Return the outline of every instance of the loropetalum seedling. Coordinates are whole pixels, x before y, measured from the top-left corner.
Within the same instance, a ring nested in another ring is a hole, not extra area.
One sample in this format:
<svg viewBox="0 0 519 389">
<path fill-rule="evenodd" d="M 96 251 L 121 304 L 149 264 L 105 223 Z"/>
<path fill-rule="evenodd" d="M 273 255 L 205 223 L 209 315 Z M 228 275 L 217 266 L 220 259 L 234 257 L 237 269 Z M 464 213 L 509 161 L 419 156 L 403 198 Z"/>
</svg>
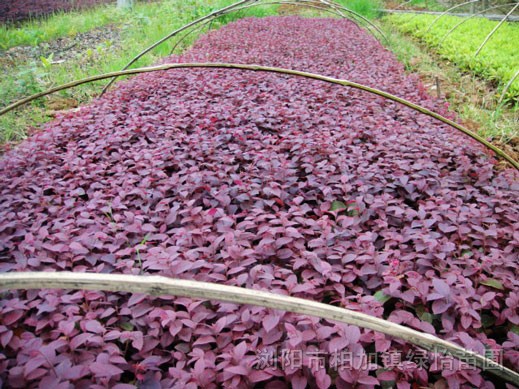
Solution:
<svg viewBox="0 0 519 389">
<path fill-rule="evenodd" d="M 109 3 L 109 0 L 76 0 L 72 1 L 66 0 L 4 0 L 0 5 L 0 22 L 17 22 L 31 18 L 31 17 L 47 15 L 60 11 L 68 11 L 87 8 L 104 3 Z"/>
<path fill-rule="evenodd" d="M 164 72 L 135 77 L 78 112 L 64 114 L 0 160 L 0 271 L 61 271 L 154 274 L 267 290 L 354 309 L 436 335 L 483 354 L 499 357 L 508 368 L 519 369 L 518 273 L 519 218 L 517 173 L 496 169 L 495 161 L 478 144 L 451 129 L 417 113 L 362 92 L 320 82 L 262 73 L 199 69 Z M 7 387 L 175 387 L 311 387 L 328 388 L 422 385 L 500 387 L 480 372 L 426 353 L 402 341 L 355 327 L 263 308 L 181 298 L 104 292 L 32 290 L 20 292 L 3 292 L 0 307 L 0 379 Z M 286 17 L 242 20 L 202 37 L 187 54 L 166 61 L 240 62 L 299 69 L 347 79 L 386 90 L 449 116 L 443 104 L 428 96 L 416 77 L 406 75 L 394 56 L 348 21 Z"/>
</svg>

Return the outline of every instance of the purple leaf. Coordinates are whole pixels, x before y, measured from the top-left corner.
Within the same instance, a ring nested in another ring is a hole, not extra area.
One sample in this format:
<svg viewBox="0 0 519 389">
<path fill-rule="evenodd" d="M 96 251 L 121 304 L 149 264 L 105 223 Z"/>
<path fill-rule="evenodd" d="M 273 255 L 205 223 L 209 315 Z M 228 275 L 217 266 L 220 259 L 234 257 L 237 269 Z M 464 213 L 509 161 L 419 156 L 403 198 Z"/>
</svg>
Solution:
<svg viewBox="0 0 519 389">
<path fill-rule="evenodd" d="M 89 366 L 90 371 L 97 377 L 110 377 L 118 375 L 123 373 L 123 370 L 114 365 L 106 363 L 93 362 Z"/>
</svg>

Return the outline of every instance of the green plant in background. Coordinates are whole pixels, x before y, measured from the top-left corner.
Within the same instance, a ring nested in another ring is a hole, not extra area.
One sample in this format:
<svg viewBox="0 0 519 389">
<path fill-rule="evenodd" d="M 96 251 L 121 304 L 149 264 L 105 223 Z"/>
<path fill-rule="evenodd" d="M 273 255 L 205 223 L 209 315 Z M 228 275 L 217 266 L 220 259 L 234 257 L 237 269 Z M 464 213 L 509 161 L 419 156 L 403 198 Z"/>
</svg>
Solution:
<svg viewBox="0 0 519 389">
<path fill-rule="evenodd" d="M 0 49 L 6 50 L 12 47 L 25 45 L 34 46 L 42 42 L 66 36 L 73 36 L 80 32 L 90 31 L 94 28 L 112 23 L 118 23 L 124 21 L 124 12 L 120 11 L 114 6 L 102 6 L 80 12 L 69 12 L 71 13 L 60 12 L 40 19 L 27 21 L 16 27 L 14 26 L 0 24 Z"/>
<path fill-rule="evenodd" d="M 381 15 L 380 9 L 383 8 L 382 1 L 378 0 L 338 0 L 337 2 L 342 5 L 359 14 L 369 19 L 375 19 Z"/>
<path fill-rule="evenodd" d="M 456 93 L 446 96 L 450 103 L 451 108 L 455 111 L 461 119 L 478 125 L 478 132 L 482 137 L 497 140 L 503 143 L 507 143 L 519 137 L 519 108 L 516 103 L 515 107 L 509 103 L 505 106 L 499 104 L 497 100 L 499 96 L 492 96 L 491 89 L 485 88 L 485 82 L 474 75 L 466 72 L 460 72 L 459 68 L 452 62 L 448 61 L 442 63 L 424 47 L 419 45 L 412 35 L 403 33 L 390 22 L 391 18 L 384 18 L 382 22 L 390 41 L 389 47 L 396 55 L 399 61 L 403 63 L 408 71 L 421 74 L 426 79 L 430 80 L 440 76 L 444 83 L 448 83 Z"/>
<path fill-rule="evenodd" d="M 392 15 L 387 18 L 399 31 L 412 35 L 432 48 L 443 57 L 453 62 L 463 70 L 471 71 L 489 81 L 503 87 L 512 78 L 519 67 L 519 51 L 517 47 L 519 40 L 519 25 L 511 23 L 505 23 L 490 40 L 477 57 L 474 55 L 480 44 L 494 27 L 497 22 L 480 18 L 469 20 L 451 33 L 445 38 L 446 34 L 461 20 L 457 17 L 444 16 L 429 29 L 430 24 L 435 20 L 437 16 L 427 15 Z M 510 104 L 518 104 L 519 94 L 519 78 L 509 88 L 505 99 Z"/>
</svg>

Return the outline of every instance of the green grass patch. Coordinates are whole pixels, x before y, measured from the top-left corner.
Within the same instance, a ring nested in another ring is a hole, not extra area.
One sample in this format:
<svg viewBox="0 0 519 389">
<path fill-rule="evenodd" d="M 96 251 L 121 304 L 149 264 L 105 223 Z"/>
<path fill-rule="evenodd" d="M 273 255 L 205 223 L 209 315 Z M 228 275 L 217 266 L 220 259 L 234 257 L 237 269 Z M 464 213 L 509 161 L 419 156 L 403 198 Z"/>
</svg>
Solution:
<svg viewBox="0 0 519 389">
<path fill-rule="evenodd" d="M 129 27 L 148 22 L 159 22 L 166 23 L 165 26 L 171 26 L 177 20 L 189 20 L 193 17 L 201 17 L 212 11 L 231 4 L 237 0 L 211 0 L 207 1 L 195 0 L 167 0 L 150 3 L 136 3 L 132 9 L 120 9 L 114 4 L 102 4 L 93 8 L 80 11 L 67 12 L 59 11 L 53 14 L 25 22 L 20 25 L 0 25 L 0 50 L 5 50 L 17 46 L 33 46 L 62 37 L 71 36 L 110 24 L 124 24 Z M 174 17 L 174 19 L 167 19 L 167 17 Z"/>
<path fill-rule="evenodd" d="M 124 21 L 127 16 L 128 12 L 117 9 L 114 5 L 100 5 L 100 6 L 80 12 L 58 12 L 49 16 L 25 22 L 18 26 L 6 25 L 0 24 L 0 49 L 5 50 L 17 46 L 35 46 L 40 43 L 61 37 L 69 36 L 73 36 L 79 33 L 89 31 L 97 27 L 113 23 L 120 23 Z M 138 12 L 142 12 L 147 5 L 139 4 L 136 7 Z"/>
<path fill-rule="evenodd" d="M 337 4 L 338 3 L 351 10 L 369 19 L 374 19 L 381 16 L 380 9 L 383 8 L 381 0 L 337 0 Z"/>
<path fill-rule="evenodd" d="M 429 29 L 429 25 L 438 17 L 431 15 L 392 15 L 387 18 L 399 31 L 409 34 L 431 47 L 441 56 L 455 63 L 460 69 L 472 72 L 497 86 L 497 90 L 501 91 L 506 83 L 510 80 L 519 68 L 519 51 L 517 45 L 519 41 L 519 24 L 509 23 L 504 23 L 488 42 L 476 57 L 475 54 L 481 44 L 498 22 L 480 18 L 471 19 L 462 24 L 445 38 L 451 29 L 463 19 L 456 17 L 444 16 Z M 509 88 L 505 99 L 508 103 L 517 105 L 519 98 L 519 78 Z"/>
</svg>

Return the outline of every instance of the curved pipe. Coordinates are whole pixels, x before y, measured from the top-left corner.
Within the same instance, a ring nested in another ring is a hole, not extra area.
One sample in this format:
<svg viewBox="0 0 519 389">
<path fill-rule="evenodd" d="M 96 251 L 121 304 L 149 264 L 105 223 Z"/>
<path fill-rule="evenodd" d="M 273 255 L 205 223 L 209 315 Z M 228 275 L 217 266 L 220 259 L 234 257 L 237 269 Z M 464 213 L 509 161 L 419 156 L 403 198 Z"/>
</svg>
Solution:
<svg viewBox="0 0 519 389">
<path fill-rule="evenodd" d="M 502 25 L 508 18 L 519 6 L 519 1 L 504 17 L 494 28 L 487 36 L 475 53 L 474 56 L 475 57 L 478 55 L 486 44 L 494 34 Z"/>
<path fill-rule="evenodd" d="M 143 56 L 164 42 L 181 32 L 204 21 L 211 19 L 223 13 L 228 12 L 238 7 L 247 3 L 258 3 L 260 0 L 242 0 L 229 6 L 213 12 L 205 16 L 187 24 L 180 28 L 172 32 L 149 46 L 132 59 L 131 61 L 124 66 L 122 70 L 126 70 Z M 390 42 L 383 32 L 370 21 L 361 15 L 341 5 L 342 10 L 361 19 L 378 31 L 387 42 Z M 117 77 L 115 77 L 102 89 L 101 96 L 104 94 L 115 81 Z"/>
<path fill-rule="evenodd" d="M 309 300 L 257 290 L 212 283 L 168 278 L 161 276 L 144 276 L 113 274 L 58 272 L 16 272 L 12 273 L 0 274 L 0 289 L 12 290 L 17 289 L 42 289 L 46 288 L 92 290 L 102 290 L 116 292 L 143 293 L 156 296 L 167 295 L 251 305 L 311 316 L 348 324 L 376 331 L 405 341 L 435 353 L 448 354 L 495 375 L 510 383 L 519 385 L 519 374 L 481 355 L 429 334 L 422 333 L 413 329 L 359 312 Z"/>
<path fill-rule="evenodd" d="M 449 30 L 443 38 L 439 41 L 438 45 L 441 45 L 449 35 L 453 32 L 460 26 L 469 20 L 490 10 L 500 8 L 504 6 L 509 6 L 517 4 L 515 2 L 513 3 L 509 3 L 491 7 L 485 9 L 469 16 L 464 18 Z"/>
<path fill-rule="evenodd" d="M 279 1 L 271 1 L 244 5 L 242 6 L 216 16 L 215 18 L 228 14 L 232 12 L 238 12 L 242 10 L 254 7 L 270 5 L 292 5 L 304 7 L 311 8 L 330 13 L 334 15 L 342 17 L 347 19 L 347 17 L 343 14 L 330 7 L 322 7 L 318 5 L 313 1 L 301 0 L 292 0 L 294 1 L 286 0 L 281 0 Z M 356 23 L 354 24 L 360 28 Z"/>
<path fill-rule="evenodd" d="M 232 12 L 247 8 L 269 4 L 287 4 L 301 6 L 305 6 L 309 8 L 312 8 L 331 13 L 338 16 L 351 21 L 361 30 L 360 23 L 361 22 L 365 23 L 367 30 L 376 37 L 374 33 L 370 29 L 371 26 L 388 44 L 389 42 L 387 37 L 382 30 L 368 19 L 344 6 L 340 4 L 332 2 L 321 0 L 317 3 L 313 0 L 294 0 L 292 1 L 283 1 L 263 3 L 256 3 L 243 6 L 232 10 Z M 342 11 L 350 14 L 351 18 L 347 17 Z M 322 8 L 319 4 L 323 4 Z"/>
<path fill-rule="evenodd" d="M 165 64 L 157 66 L 140 68 L 108 73 L 94 76 L 70 82 L 33 95 L 18 101 L 0 110 L 0 116 L 18 107 L 38 98 L 51 94 L 55 92 L 91 82 L 120 76 L 168 70 L 172 69 L 193 68 L 207 68 L 236 69 L 254 71 L 260 71 L 291 75 L 296 76 L 323 81 L 329 83 L 341 85 L 365 91 L 385 98 L 391 100 L 434 118 L 464 133 L 485 146 L 509 162 L 515 169 L 519 170 L 519 163 L 503 151 L 481 137 L 457 123 L 423 107 L 409 101 L 386 92 L 347 80 L 343 80 L 312 73 L 282 68 L 253 65 L 222 63 L 175 63 L 173 64 Z"/>
<path fill-rule="evenodd" d="M 206 33 L 211 29 L 212 24 L 216 18 L 214 19 L 202 22 L 201 24 L 197 26 L 193 26 L 191 30 L 186 32 L 172 47 L 169 55 L 171 56 L 174 52 L 177 47 L 192 34 L 201 32 L 201 31 L 205 26 L 209 25 L 208 29 Z"/>
<path fill-rule="evenodd" d="M 441 13 L 438 17 L 433 20 L 425 31 L 425 33 L 428 33 L 436 22 L 437 22 L 444 16 L 451 11 L 457 8 L 470 4 L 479 2 L 481 0 L 471 0 L 454 6 Z"/>
<path fill-rule="evenodd" d="M 164 42 L 176 35 L 191 27 L 196 25 L 199 23 L 212 18 L 217 15 L 228 10 L 239 7 L 239 6 L 247 3 L 256 2 L 260 0 L 241 0 L 228 6 L 215 11 L 211 13 L 193 21 L 170 33 L 146 48 L 138 54 L 127 63 L 122 70 L 126 70 L 127 69 L 143 56 Z M 103 96 L 110 86 L 115 82 L 116 78 L 113 78 L 103 89 L 100 95 Z"/>
</svg>

